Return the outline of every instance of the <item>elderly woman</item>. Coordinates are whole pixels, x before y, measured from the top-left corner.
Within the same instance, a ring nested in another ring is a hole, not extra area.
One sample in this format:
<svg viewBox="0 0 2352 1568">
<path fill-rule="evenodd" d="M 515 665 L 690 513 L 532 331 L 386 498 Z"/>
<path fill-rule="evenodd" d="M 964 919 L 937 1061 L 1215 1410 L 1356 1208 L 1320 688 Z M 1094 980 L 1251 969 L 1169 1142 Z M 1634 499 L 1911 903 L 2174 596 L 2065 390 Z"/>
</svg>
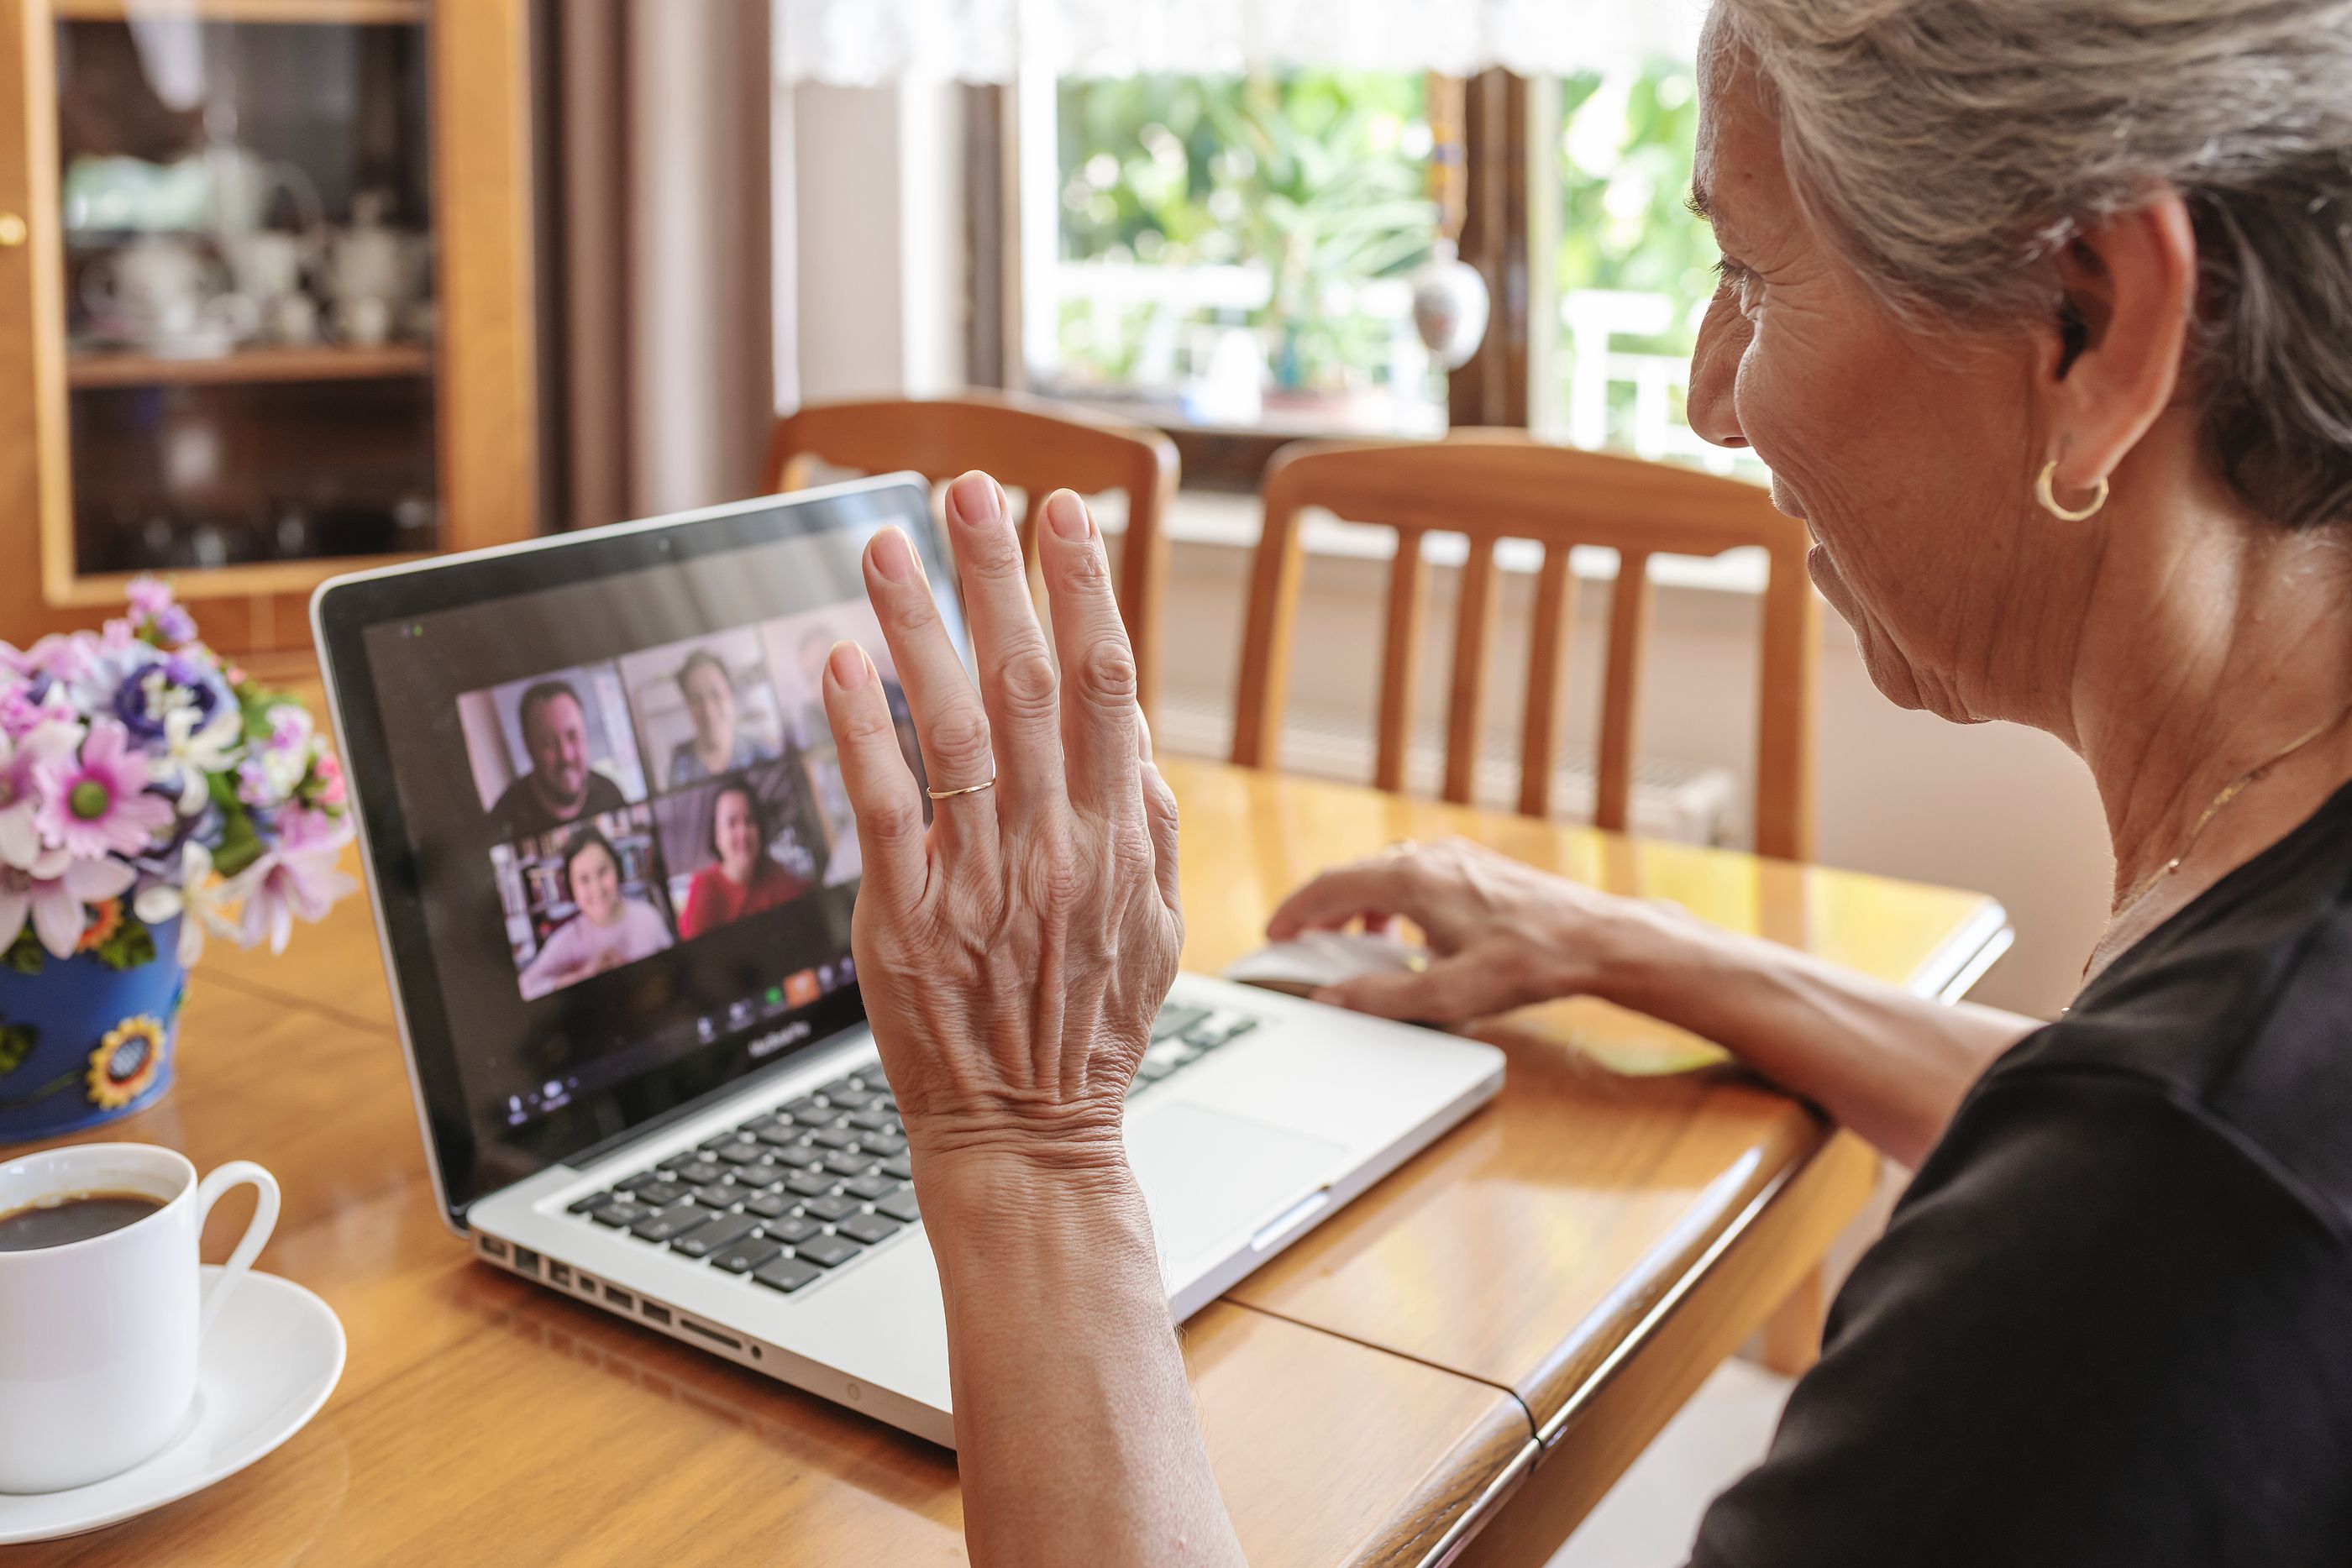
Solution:
<svg viewBox="0 0 2352 1568">
<path fill-rule="evenodd" d="M 2116 864 L 2113 918 L 2074 1006 L 2056 1024 L 1921 1003 L 1788 953 L 1454 847 L 1337 871 L 1296 894 L 1274 929 L 1403 915 L 1444 956 L 1419 976 L 1361 984 L 1337 998 L 1400 1017 L 1456 1020 L 1576 991 L 1612 998 L 1708 1034 L 1919 1172 L 1835 1306 L 1822 1362 L 1797 1386 L 1769 1458 L 1708 1512 L 1695 1550 L 1702 1563 L 2340 1563 L 2352 1560 L 2352 3 L 2305 0 L 1718 0 L 1706 36 L 1696 199 L 1726 256 L 1693 367 L 1692 423 L 1719 444 L 1753 446 L 1818 541 L 1811 569 L 1889 698 L 1959 721 L 2005 718 L 2048 729 L 2081 754 L 2105 800 Z M 1099 540 L 1075 497 L 1052 498 L 1044 546 L 1063 685 L 1031 615 L 1001 491 L 967 476 L 950 507 L 983 681 L 966 685 L 903 538 L 872 543 L 867 582 L 915 707 L 933 784 L 998 788 L 944 800 L 928 833 L 868 664 L 836 648 L 826 691 L 866 846 L 856 952 L 946 1290 L 967 1521 L 975 1561 L 1034 1564 L 1240 1561 L 1195 1429 L 1143 1211 L 1121 1150 L 1121 1098 L 1181 942 L 1172 805 L 1148 758 Z"/>
</svg>

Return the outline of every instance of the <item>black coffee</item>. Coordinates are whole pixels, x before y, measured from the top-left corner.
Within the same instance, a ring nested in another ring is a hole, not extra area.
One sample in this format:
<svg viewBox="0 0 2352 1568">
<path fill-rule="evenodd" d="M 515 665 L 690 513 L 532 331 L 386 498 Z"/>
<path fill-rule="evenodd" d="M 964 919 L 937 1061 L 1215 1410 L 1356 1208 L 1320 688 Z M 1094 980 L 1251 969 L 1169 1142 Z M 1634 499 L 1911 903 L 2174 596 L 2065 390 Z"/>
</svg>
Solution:
<svg viewBox="0 0 2352 1568">
<path fill-rule="evenodd" d="M 74 1194 L 0 1215 L 0 1251 L 29 1250 L 68 1244 L 118 1230 L 152 1214 L 164 1205 L 145 1195 L 114 1192 Z"/>
</svg>

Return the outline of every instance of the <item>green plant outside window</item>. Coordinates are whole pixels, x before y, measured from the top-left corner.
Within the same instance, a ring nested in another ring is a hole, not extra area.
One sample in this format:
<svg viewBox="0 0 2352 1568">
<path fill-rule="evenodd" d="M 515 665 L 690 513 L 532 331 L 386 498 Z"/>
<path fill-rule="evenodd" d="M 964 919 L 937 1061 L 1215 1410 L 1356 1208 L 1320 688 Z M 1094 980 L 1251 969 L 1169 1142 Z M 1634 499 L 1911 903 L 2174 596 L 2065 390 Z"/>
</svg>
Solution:
<svg viewBox="0 0 2352 1568">
<path fill-rule="evenodd" d="M 1420 76 L 1343 70 L 1302 70 L 1242 77 L 1142 76 L 1118 79 L 1066 79 L 1057 86 L 1060 259 L 1164 269 L 1244 267 L 1263 271 L 1262 299 L 1191 305 L 1186 313 L 1199 326 L 1244 326 L 1258 334 L 1271 386 L 1278 392 L 1342 394 L 1381 386 L 1414 400 L 1443 402 L 1443 382 L 1425 373 L 1417 386 L 1395 386 L 1403 277 L 1428 259 L 1437 235 L 1435 206 L 1426 193 L 1430 137 Z M 1065 376 L 1111 386 L 1135 380 L 1152 304 L 1123 303 L 1106 334 L 1101 311 L 1066 293 L 1058 332 Z M 1364 308 L 1363 286 L 1395 278 L 1391 310 Z"/>
</svg>

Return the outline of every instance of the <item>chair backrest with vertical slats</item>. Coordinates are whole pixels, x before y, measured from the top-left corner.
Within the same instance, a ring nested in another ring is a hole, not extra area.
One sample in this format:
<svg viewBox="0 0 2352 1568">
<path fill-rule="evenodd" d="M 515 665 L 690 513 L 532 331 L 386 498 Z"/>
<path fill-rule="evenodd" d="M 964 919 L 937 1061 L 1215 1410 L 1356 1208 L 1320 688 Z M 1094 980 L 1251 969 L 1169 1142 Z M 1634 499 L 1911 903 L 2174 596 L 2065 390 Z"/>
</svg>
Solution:
<svg viewBox="0 0 2352 1568">
<path fill-rule="evenodd" d="M 772 438 L 768 473 L 779 490 L 803 487 L 815 463 L 867 473 L 912 470 L 937 483 L 978 467 L 1029 498 L 1020 532 L 1025 557 L 1034 562 L 1041 505 L 1053 489 L 1066 487 L 1086 495 L 1123 491 L 1129 508 L 1116 592 L 1136 655 L 1139 695 L 1147 715 L 1151 712 L 1156 687 L 1166 570 L 1165 515 L 1178 484 L 1178 457 L 1172 443 L 1159 430 L 1085 409 L 1012 393 L 970 391 L 953 397 L 863 401 L 807 405 L 779 420 Z"/>
<path fill-rule="evenodd" d="M 1647 562 L 1654 553 L 1710 557 L 1738 547 L 1762 547 L 1771 568 L 1764 597 L 1755 810 L 1756 847 L 1764 854 L 1805 859 L 1812 851 L 1811 760 L 1820 613 L 1803 562 L 1809 543 L 1803 525 L 1778 512 L 1759 486 L 1685 468 L 1541 444 L 1517 431 L 1462 430 L 1436 442 L 1301 442 L 1284 448 L 1268 466 L 1263 486 L 1264 528 L 1252 579 L 1232 759 L 1245 766 L 1276 766 L 1303 556 L 1299 514 L 1318 507 L 1350 521 L 1393 528 L 1399 538 L 1387 603 L 1374 783 L 1386 790 L 1402 789 L 1411 738 L 1412 684 L 1427 578 L 1421 543 L 1431 532 L 1465 535 L 1469 546 L 1461 578 L 1445 736 L 1444 799 L 1467 802 L 1474 786 L 1495 594 L 1495 544 L 1509 538 L 1541 546 L 1522 734 L 1519 810 L 1548 815 L 1557 743 L 1563 657 L 1573 612 L 1569 552 L 1576 545 L 1609 546 L 1619 553 L 1603 674 L 1595 823 L 1616 831 L 1627 826 L 1641 669 L 1649 612 Z"/>
</svg>

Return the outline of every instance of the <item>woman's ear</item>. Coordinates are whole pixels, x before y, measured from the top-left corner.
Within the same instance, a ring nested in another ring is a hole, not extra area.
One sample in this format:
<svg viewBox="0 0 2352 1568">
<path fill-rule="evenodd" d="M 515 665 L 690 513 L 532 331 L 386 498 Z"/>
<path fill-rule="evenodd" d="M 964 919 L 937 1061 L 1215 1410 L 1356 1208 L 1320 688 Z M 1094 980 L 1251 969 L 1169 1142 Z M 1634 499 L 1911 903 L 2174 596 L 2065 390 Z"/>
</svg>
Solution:
<svg viewBox="0 0 2352 1568">
<path fill-rule="evenodd" d="M 2053 445 L 2042 459 L 2059 459 L 2053 483 L 2063 493 L 2078 494 L 2110 476 L 2177 395 L 2196 300 L 2197 262 L 2193 225 L 2179 193 L 2167 189 L 2138 206 L 2111 215 L 2085 228 L 2056 256 L 2060 301 L 2052 321 L 2038 332 L 2037 376 L 2047 397 Z"/>
</svg>

